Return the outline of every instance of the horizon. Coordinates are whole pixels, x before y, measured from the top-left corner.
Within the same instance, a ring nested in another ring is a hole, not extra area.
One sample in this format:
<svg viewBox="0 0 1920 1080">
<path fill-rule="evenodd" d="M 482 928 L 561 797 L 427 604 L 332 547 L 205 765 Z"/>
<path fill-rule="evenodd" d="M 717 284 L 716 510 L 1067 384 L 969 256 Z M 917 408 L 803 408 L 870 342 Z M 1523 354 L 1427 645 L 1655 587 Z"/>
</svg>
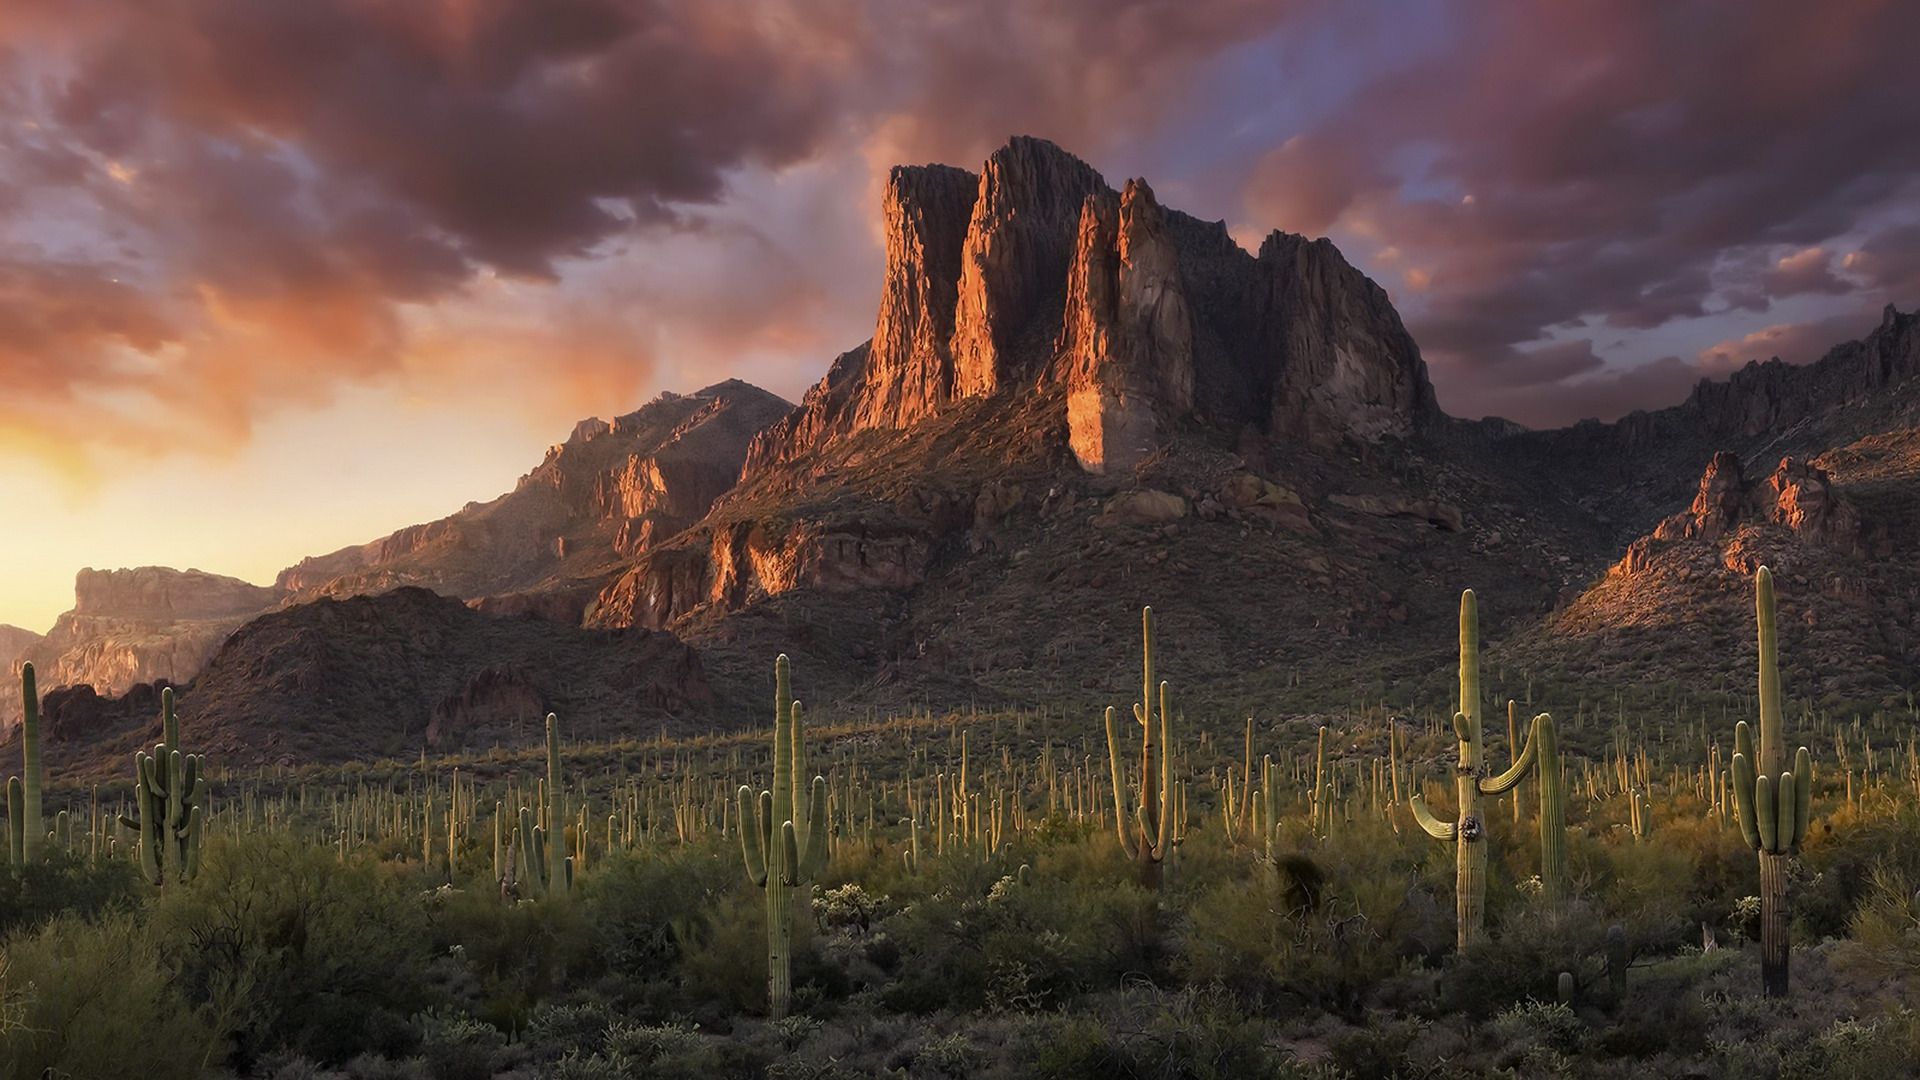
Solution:
<svg viewBox="0 0 1920 1080">
<path fill-rule="evenodd" d="M 1167 206 L 1226 223 L 1243 248 L 1275 228 L 1327 238 L 1389 293 L 1426 359 L 1442 409 L 1548 427 L 1678 404 L 1696 383 L 1773 356 L 1804 364 L 1920 299 L 1920 79 L 1898 57 L 1920 14 L 1895 7 L 1824 9 L 1588 4 L 1569 9 L 1405 3 L 1357 12 L 1309 4 L 1109 9 L 1097 4 L 985 7 L 965 26 L 850 0 L 832 26 L 772 0 L 742 18 L 671 4 L 645 10 L 609 0 L 422 9 L 330 3 L 266 13 L 226 0 L 181 0 L 149 8 L 87 0 L 26 4 L 0 17 L 0 85 L 17 119 L 0 149 L 0 495 L 25 523 L 7 531 L 0 622 L 43 633 L 67 608 L 80 567 L 189 566 L 265 585 L 283 567 L 496 497 L 577 422 L 737 376 L 795 402 L 837 353 L 871 336 L 879 285 L 879 186 L 891 165 L 935 161 L 972 168 L 1015 132 L 1048 138 L 1116 181 L 1143 175 Z"/>
</svg>

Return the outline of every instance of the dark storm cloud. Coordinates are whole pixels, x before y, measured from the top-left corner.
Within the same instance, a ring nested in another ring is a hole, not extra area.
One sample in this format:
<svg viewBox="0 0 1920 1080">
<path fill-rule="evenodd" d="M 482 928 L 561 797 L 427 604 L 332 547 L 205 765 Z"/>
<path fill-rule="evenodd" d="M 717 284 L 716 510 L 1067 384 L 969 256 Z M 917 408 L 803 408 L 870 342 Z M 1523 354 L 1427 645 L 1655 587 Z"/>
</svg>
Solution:
<svg viewBox="0 0 1920 1080">
<path fill-rule="evenodd" d="M 277 399 L 324 400 L 330 384 L 394 369 L 407 337 L 399 305 L 459 300 L 487 270 L 523 281 L 556 281 L 564 259 L 599 259 L 642 229 L 699 233 L 741 170 L 771 170 L 863 148 L 876 167 L 924 154 L 972 164 L 1010 134 L 1037 130 L 1090 153 L 1118 132 L 1150 126 L 1176 105 L 1194 65 L 1274 26 L 1288 7 L 1245 0 L 1211 4 L 1062 0 L 900 5 L 880 0 L 779 0 L 717 4 L 694 0 L 341 0 L 278 4 L 243 0 L 18 0 L 0 12 L 0 96 L 15 125 L 0 146 L 0 226 L 15 230 L 19 274 L 38 274 L 41 288 L 117 279 L 139 333 L 108 332 L 78 316 L 92 294 L 79 292 L 4 355 L 9 374 L 38 363 L 49 399 L 136 386 L 157 398 L 213 395 L 213 415 L 243 439 L 250 414 Z M 681 323 L 674 340 L 794 340 L 779 322 L 816 309 L 818 278 L 870 267 L 756 258 L 735 242 L 707 289 L 753 299 L 734 306 L 677 302 L 654 322 Z M 582 343 L 577 326 L 549 364 L 628 353 L 643 367 L 649 344 L 633 318 L 586 319 L 616 338 Z M 30 393 L 0 408 L 0 424 L 36 424 Z M 164 353 L 165 380 L 124 363 L 126 350 Z M 427 366 L 450 370 L 444 348 Z"/>
<path fill-rule="evenodd" d="M 1376 81 L 1323 122 L 1270 155 L 1248 192 L 1251 209 L 1292 231 L 1358 233 L 1399 249 L 1396 264 L 1420 274 L 1388 285 L 1417 308 L 1410 327 L 1432 359 L 1444 406 L 1470 416 L 1510 401 L 1486 375 L 1512 367 L 1515 348 L 1553 329 L 1585 325 L 1640 331 L 1733 308 L 1765 311 L 1773 298 L 1844 290 L 1828 262 L 1802 254 L 1850 233 L 1875 236 L 1920 175 L 1920 66 L 1911 63 L 1911 42 L 1920 39 L 1920 6 L 1887 2 L 1818 4 L 1586 0 L 1546 5 L 1516 2 L 1460 4 L 1454 43 L 1391 78 Z M 1534 396 L 1522 419 L 1547 423 L 1592 398 L 1592 376 L 1570 374 Z M 1413 142 L 1435 147 L 1426 175 L 1407 178 L 1387 167 L 1397 152 Z M 1657 371 L 1619 382 L 1664 392 L 1689 382 Z M 1889 270 L 1874 276 L 1885 285 L 1910 280 Z"/>
</svg>

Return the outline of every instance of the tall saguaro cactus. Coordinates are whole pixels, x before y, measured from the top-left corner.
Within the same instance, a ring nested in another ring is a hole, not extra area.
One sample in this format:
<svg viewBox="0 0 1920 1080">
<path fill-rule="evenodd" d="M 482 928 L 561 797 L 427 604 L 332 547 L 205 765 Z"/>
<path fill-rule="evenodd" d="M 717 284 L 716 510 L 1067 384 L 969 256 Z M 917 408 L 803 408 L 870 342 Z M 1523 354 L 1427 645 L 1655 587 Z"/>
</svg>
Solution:
<svg viewBox="0 0 1920 1080">
<path fill-rule="evenodd" d="M 1543 713 L 1534 719 L 1532 741 L 1537 747 L 1535 769 L 1541 851 L 1541 880 L 1545 896 L 1554 901 L 1562 900 L 1567 896 L 1569 874 L 1566 849 L 1565 794 L 1563 767 L 1557 743 L 1557 732 L 1551 716 Z"/>
<path fill-rule="evenodd" d="M 1810 819 L 1812 771 L 1809 750 L 1803 746 L 1796 751 L 1793 770 L 1786 771 L 1773 582 L 1770 569 L 1762 565 L 1756 572 L 1756 616 L 1758 633 L 1760 741 L 1757 760 L 1751 729 L 1744 720 L 1736 725 L 1736 747 L 1731 766 L 1733 792 L 1743 837 L 1758 853 L 1760 882 L 1762 982 L 1767 997 L 1783 997 L 1788 995 L 1790 906 L 1787 884 L 1789 862 L 1806 832 Z"/>
<path fill-rule="evenodd" d="M 1526 747 L 1505 773 L 1489 777 L 1481 727 L 1478 618 L 1475 594 L 1468 589 L 1462 593 L 1459 620 L 1459 663 L 1460 707 L 1453 721 L 1460 743 L 1456 777 L 1459 807 L 1457 821 L 1443 822 L 1435 817 L 1417 792 L 1409 803 L 1420 826 L 1437 840 L 1456 844 L 1458 944 L 1463 949 L 1479 937 L 1484 925 L 1484 899 L 1488 856 L 1486 826 L 1480 796 L 1503 794 L 1511 790 L 1536 762 L 1542 722 L 1551 723 L 1545 714 L 1535 717 Z"/>
<path fill-rule="evenodd" d="M 1126 855 L 1137 862 L 1143 886 L 1158 888 L 1162 865 L 1175 843 L 1175 790 L 1172 777 L 1170 688 L 1165 681 L 1155 683 L 1155 625 L 1151 606 L 1143 608 L 1143 695 L 1134 706 L 1134 716 L 1143 729 L 1141 784 L 1138 802 L 1134 802 L 1122 758 L 1115 709 L 1107 707 L 1105 718 L 1118 836 Z M 1157 716 L 1153 705 L 1156 686 L 1158 690 Z"/>
<path fill-rule="evenodd" d="M 756 796 L 745 784 L 737 790 L 743 855 L 750 882 L 765 889 L 767 904 L 769 1010 L 775 1020 L 786 1016 L 791 1006 L 791 943 L 795 888 L 813 879 L 828 864 L 828 788 L 824 777 L 813 776 L 809 792 L 805 780 L 804 731 L 800 716 L 800 704 L 792 698 L 789 658 L 783 653 L 776 658 L 773 788 Z"/>
<path fill-rule="evenodd" d="M 570 893 L 575 861 L 568 856 L 565 838 L 566 811 L 559 746 L 560 738 L 556 714 L 550 713 L 546 716 L 548 773 L 537 807 L 521 807 L 515 849 L 515 862 L 536 895 L 554 894 L 563 897 Z"/>
<path fill-rule="evenodd" d="M 145 877 L 156 886 L 189 880 L 198 872 L 203 834 L 203 796 L 206 783 L 205 756 L 183 754 L 180 747 L 180 733 L 173 690 L 169 687 L 162 689 L 161 702 L 163 740 L 151 755 L 136 751 L 138 822 L 121 816 L 122 824 L 138 830 L 140 837 L 140 860 Z"/>
<path fill-rule="evenodd" d="M 23 776 L 9 779 L 9 821 L 12 860 L 16 865 L 39 857 L 46 834 L 42 805 L 43 768 L 39 739 L 39 704 L 33 664 L 23 663 L 21 675 L 24 711 L 22 720 Z"/>
</svg>

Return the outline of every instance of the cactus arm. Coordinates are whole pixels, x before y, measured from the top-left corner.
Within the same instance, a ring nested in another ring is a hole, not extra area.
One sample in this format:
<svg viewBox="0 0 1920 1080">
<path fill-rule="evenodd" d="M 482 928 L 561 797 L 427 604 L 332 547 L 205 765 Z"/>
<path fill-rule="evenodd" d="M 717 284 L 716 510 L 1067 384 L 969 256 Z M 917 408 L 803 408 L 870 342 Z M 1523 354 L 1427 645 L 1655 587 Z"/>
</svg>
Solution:
<svg viewBox="0 0 1920 1080">
<path fill-rule="evenodd" d="M 1761 837 L 1758 827 L 1758 816 L 1755 804 L 1756 778 L 1752 760 L 1746 753 L 1736 752 L 1731 761 L 1732 784 L 1737 816 L 1744 842 L 1750 847 L 1761 849 Z"/>
<path fill-rule="evenodd" d="M 1792 832 L 1792 846 L 1798 846 L 1804 839 L 1810 824 L 1812 769 L 1809 750 L 1803 746 L 1797 749 L 1793 774 L 1795 778 L 1795 798 L 1796 816 Z"/>
<path fill-rule="evenodd" d="M 826 868 L 830 852 L 828 829 L 828 784 L 823 776 L 814 776 L 810 793 L 810 805 L 804 851 L 799 854 L 796 864 L 800 869 L 799 881 L 811 880 Z"/>
<path fill-rule="evenodd" d="M 1116 710 L 1110 706 L 1105 710 L 1105 719 L 1117 833 L 1123 850 L 1129 859 L 1138 859 L 1139 850 L 1129 827 L 1131 815 L 1128 810 L 1131 795 L 1123 770 L 1116 719 Z"/>
<path fill-rule="evenodd" d="M 760 819 L 757 813 L 758 801 L 749 786 L 740 785 L 737 795 L 742 850 L 748 876 L 751 883 L 756 886 L 765 886 L 767 878 L 767 871 Z"/>
<path fill-rule="evenodd" d="M 1778 821 L 1773 778 L 1764 775 L 1756 777 L 1754 788 L 1754 808 L 1760 843 L 1760 850 L 1764 852 L 1777 852 L 1777 829 Z"/>
<path fill-rule="evenodd" d="M 1153 849 L 1155 858 L 1163 856 L 1169 849 L 1177 815 L 1174 804 L 1177 795 L 1174 784 L 1169 717 L 1171 712 L 1170 688 L 1166 680 L 1159 683 L 1160 715 L 1160 809 Z"/>
<path fill-rule="evenodd" d="M 800 862 L 798 851 L 796 830 L 793 822 L 789 820 L 781 823 L 781 845 L 784 876 L 781 881 L 783 885 L 796 886 L 802 883 L 803 876 L 797 872 Z"/>
<path fill-rule="evenodd" d="M 1481 779 L 1478 786 L 1481 792 L 1488 795 L 1500 795 L 1512 790 L 1535 764 L 1540 747 L 1538 737 L 1542 717 L 1545 713 L 1534 718 L 1525 748 L 1507 771 L 1497 777 Z"/>
<path fill-rule="evenodd" d="M 8 777 L 7 790 L 10 847 L 10 859 L 16 867 L 23 863 L 25 856 L 24 788 L 19 776 Z"/>
<path fill-rule="evenodd" d="M 1776 837 L 1777 851 L 1788 852 L 1794 845 L 1794 830 L 1798 817 L 1795 801 L 1797 786 L 1793 773 L 1780 774 L 1775 783 L 1775 796 L 1777 815 Z"/>
<path fill-rule="evenodd" d="M 1444 842 L 1455 842 L 1458 838 L 1458 824 L 1453 822 L 1443 822 L 1433 815 L 1420 794 L 1414 794 L 1409 799 L 1409 805 L 1415 819 L 1422 829 L 1435 839 Z"/>
<path fill-rule="evenodd" d="M 1752 728 L 1745 720 L 1736 722 L 1734 751 L 1736 755 L 1745 755 L 1750 763 L 1757 760 L 1754 748 Z"/>
</svg>

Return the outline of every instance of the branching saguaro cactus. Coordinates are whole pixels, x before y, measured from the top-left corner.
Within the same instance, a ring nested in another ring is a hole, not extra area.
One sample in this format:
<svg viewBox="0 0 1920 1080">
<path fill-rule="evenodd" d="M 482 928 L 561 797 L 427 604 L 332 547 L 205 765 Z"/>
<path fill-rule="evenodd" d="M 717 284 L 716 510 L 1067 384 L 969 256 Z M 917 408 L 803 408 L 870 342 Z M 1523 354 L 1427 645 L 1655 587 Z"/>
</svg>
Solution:
<svg viewBox="0 0 1920 1080">
<path fill-rule="evenodd" d="M 1175 790 L 1172 777 L 1170 688 L 1166 682 L 1155 682 L 1155 625 L 1151 606 L 1143 609 L 1143 699 L 1134 705 L 1134 716 L 1143 729 L 1141 787 L 1137 803 L 1133 798 L 1121 752 L 1116 712 L 1111 706 L 1104 711 L 1118 836 L 1126 855 L 1138 864 L 1142 885 L 1158 889 L 1162 865 L 1179 838 L 1175 834 Z M 1153 708 L 1156 685 L 1158 690 L 1158 711 Z"/>
<path fill-rule="evenodd" d="M 140 835 L 139 855 L 143 873 L 154 886 L 189 881 L 197 873 L 202 848 L 206 770 L 205 756 L 182 754 L 173 688 L 162 689 L 161 704 L 163 739 L 152 755 L 136 752 L 138 822 L 122 815 L 120 822 Z"/>
<path fill-rule="evenodd" d="M 1456 777 L 1459 807 L 1457 821 L 1443 822 L 1435 817 L 1417 792 L 1410 799 L 1411 810 L 1421 827 L 1437 840 L 1457 844 L 1457 893 L 1458 945 L 1463 949 L 1480 936 L 1484 925 L 1484 899 L 1488 856 L 1486 825 L 1481 805 L 1481 795 L 1501 795 L 1511 790 L 1536 762 L 1542 721 L 1551 722 L 1544 714 L 1535 718 L 1526 747 L 1506 772 L 1490 778 L 1483 747 L 1481 727 L 1478 619 L 1475 593 L 1466 589 L 1461 598 L 1459 621 L 1459 656 L 1460 708 L 1453 721 L 1460 743 Z"/>
<path fill-rule="evenodd" d="M 829 858 L 827 780 L 813 776 L 809 792 L 805 779 L 804 731 L 798 702 L 792 698 L 789 658 L 783 653 L 776 659 L 776 691 L 772 791 L 761 791 L 757 798 L 746 784 L 737 791 L 743 855 L 750 881 L 766 890 L 767 906 L 769 1011 L 773 1019 L 785 1018 L 791 1006 L 791 946 L 795 891 L 824 869 Z"/>
<path fill-rule="evenodd" d="M 535 895 L 555 894 L 563 897 L 570 894 L 575 861 L 567 855 L 565 836 L 566 814 L 557 715 L 550 713 L 546 716 L 548 773 L 539 807 L 522 807 L 516 845 L 516 862 Z"/>
<path fill-rule="evenodd" d="M 11 858 L 15 866 L 39 857 L 46 834 L 42 805 L 43 768 L 39 740 L 38 698 L 33 665 L 29 662 L 22 665 L 21 675 L 24 712 L 21 729 L 23 754 L 23 777 L 9 777 L 8 802 Z"/>
<path fill-rule="evenodd" d="M 1731 782 L 1743 838 L 1758 852 L 1760 882 L 1762 982 L 1767 997 L 1783 997 L 1788 995 L 1790 906 L 1788 891 L 1788 864 L 1805 834 L 1810 820 L 1812 771 L 1809 751 L 1802 745 L 1795 754 L 1793 770 L 1786 771 L 1773 583 L 1770 569 L 1762 565 L 1756 572 L 1756 616 L 1758 627 L 1760 740 L 1757 759 L 1751 729 L 1745 721 L 1737 723 Z"/>
</svg>

